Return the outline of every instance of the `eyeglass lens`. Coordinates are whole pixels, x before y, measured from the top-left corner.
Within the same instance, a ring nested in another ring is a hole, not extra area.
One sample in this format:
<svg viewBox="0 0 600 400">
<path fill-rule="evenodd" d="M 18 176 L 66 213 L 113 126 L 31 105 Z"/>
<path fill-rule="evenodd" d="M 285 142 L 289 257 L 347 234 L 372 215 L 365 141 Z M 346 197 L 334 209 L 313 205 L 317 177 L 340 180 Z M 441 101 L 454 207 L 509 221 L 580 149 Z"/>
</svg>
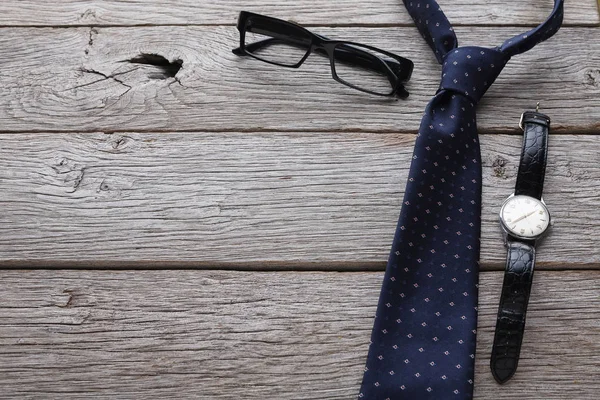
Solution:
<svg viewBox="0 0 600 400">
<path fill-rule="evenodd" d="M 338 44 L 334 50 L 334 70 L 338 78 L 347 84 L 354 87 L 384 95 L 388 95 L 392 93 L 397 78 L 395 77 L 386 64 L 387 61 L 392 65 L 397 64 L 397 61 L 383 53 L 363 46 L 352 44 Z"/>
<path fill-rule="evenodd" d="M 255 57 L 265 61 L 287 66 L 293 66 L 297 64 L 302 60 L 309 50 L 311 45 L 311 36 L 304 30 L 291 24 L 274 20 L 266 20 L 258 18 L 251 18 L 246 22 L 245 43 L 246 51 Z"/>
</svg>

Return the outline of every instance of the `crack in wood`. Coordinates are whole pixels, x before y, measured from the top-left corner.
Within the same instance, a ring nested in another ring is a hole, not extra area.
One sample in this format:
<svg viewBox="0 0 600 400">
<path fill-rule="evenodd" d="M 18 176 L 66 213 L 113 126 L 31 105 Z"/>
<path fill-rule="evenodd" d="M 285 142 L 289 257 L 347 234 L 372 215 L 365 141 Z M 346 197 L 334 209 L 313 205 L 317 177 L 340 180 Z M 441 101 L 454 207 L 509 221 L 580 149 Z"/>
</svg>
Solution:
<svg viewBox="0 0 600 400">
<path fill-rule="evenodd" d="M 85 68 L 81 68 L 80 71 L 84 73 L 92 74 L 101 76 L 104 79 L 99 79 L 91 82 L 75 86 L 66 90 L 72 90 L 89 86 L 94 85 L 94 84 L 108 80 L 112 80 L 126 87 L 128 89 L 119 95 L 119 99 L 120 98 L 129 92 L 133 87 L 120 79 L 116 78 L 116 76 L 123 75 L 134 71 L 138 68 L 136 68 L 122 72 L 112 74 L 108 75 L 99 71 L 92 69 Z"/>
<path fill-rule="evenodd" d="M 94 44 L 95 36 L 99 33 L 97 29 L 93 27 L 90 27 L 88 42 L 88 45 L 84 51 L 85 55 L 89 55 L 90 49 Z"/>
<path fill-rule="evenodd" d="M 85 167 L 82 167 L 74 181 L 73 187 L 71 191 L 68 193 L 73 193 L 77 191 L 83 180 L 85 173 Z"/>
<path fill-rule="evenodd" d="M 74 298 L 74 294 L 73 290 L 69 289 L 65 289 L 64 291 L 63 289 L 63 293 L 68 295 L 69 296 L 65 304 L 64 305 L 60 305 L 59 307 L 64 308 L 68 308 L 72 307 Z"/>
</svg>

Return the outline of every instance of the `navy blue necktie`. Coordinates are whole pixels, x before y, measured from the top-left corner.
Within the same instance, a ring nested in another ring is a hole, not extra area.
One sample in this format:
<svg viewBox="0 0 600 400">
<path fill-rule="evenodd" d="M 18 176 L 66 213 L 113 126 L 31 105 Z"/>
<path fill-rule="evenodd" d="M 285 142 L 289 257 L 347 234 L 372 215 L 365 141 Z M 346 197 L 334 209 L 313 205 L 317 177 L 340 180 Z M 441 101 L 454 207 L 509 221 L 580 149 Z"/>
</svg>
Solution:
<svg viewBox="0 0 600 400">
<path fill-rule="evenodd" d="M 497 48 L 471 47 L 458 47 L 456 36 L 448 20 L 434 0 L 404 0 L 405 5 L 420 31 L 442 65 L 442 78 L 440 88 L 427 107 L 418 133 L 401 213 L 385 275 L 372 334 L 367 363 L 359 398 L 363 400 L 423 400 L 472 399 L 476 341 L 481 198 L 481 158 L 477 134 L 475 110 L 477 104 L 512 56 L 526 51 L 550 37 L 560 28 L 563 17 L 563 0 L 556 0 L 552 14 L 544 23 L 526 33 L 513 37 Z"/>
</svg>

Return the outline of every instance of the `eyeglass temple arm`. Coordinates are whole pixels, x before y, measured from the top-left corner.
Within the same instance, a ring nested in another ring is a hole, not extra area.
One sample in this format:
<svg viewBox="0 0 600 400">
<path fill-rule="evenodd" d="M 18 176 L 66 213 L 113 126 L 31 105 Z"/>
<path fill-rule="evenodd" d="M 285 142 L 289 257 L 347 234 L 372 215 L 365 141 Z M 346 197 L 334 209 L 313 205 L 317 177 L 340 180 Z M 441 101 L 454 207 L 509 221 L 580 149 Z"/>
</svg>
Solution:
<svg viewBox="0 0 600 400">
<path fill-rule="evenodd" d="M 336 57 L 341 61 L 351 62 L 357 65 L 375 70 L 381 70 L 381 66 L 377 63 L 371 61 L 374 56 L 357 48 L 350 47 L 346 50 L 339 46 L 336 50 Z M 401 63 L 394 60 L 383 60 L 394 73 L 398 77 L 400 81 L 404 81 L 410 79 L 410 68 L 408 74 L 406 68 L 402 68 Z M 246 45 L 246 51 L 251 52 L 255 51 L 274 43 L 280 41 L 280 39 L 274 38 L 269 38 Z M 242 51 L 240 47 L 233 49 L 233 53 L 241 56 L 245 55 Z M 323 49 L 316 49 L 316 52 L 322 54 L 326 54 Z M 325 36 L 315 35 L 324 40 L 328 40 Z"/>
<path fill-rule="evenodd" d="M 335 56 L 338 61 L 348 62 L 358 66 L 380 72 L 387 75 L 389 72 L 381 63 L 373 61 L 374 55 L 360 49 L 354 47 L 348 46 L 348 49 L 344 48 L 347 46 L 340 46 L 335 49 Z M 379 60 L 383 61 L 391 69 L 397 79 L 400 81 L 406 80 L 406 71 L 404 70 L 399 62 L 390 60 Z"/>
<path fill-rule="evenodd" d="M 372 58 L 375 57 L 387 64 L 387 65 L 401 81 L 406 79 L 409 77 L 404 77 L 405 73 L 402 68 L 401 63 L 395 60 L 384 60 L 363 50 L 349 45 L 343 45 L 335 48 L 335 54 L 337 59 L 341 61 L 351 62 L 356 65 L 375 70 L 379 70 L 381 72 L 388 72 L 386 71 L 381 71 L 381 64 L 372 62 Z M 329 40 L 327 37 L 316 34 L 314 35 L 323 40 Z M 325 53 L 322 49 L 317 49 L 317 52 Z"/>
</svg>

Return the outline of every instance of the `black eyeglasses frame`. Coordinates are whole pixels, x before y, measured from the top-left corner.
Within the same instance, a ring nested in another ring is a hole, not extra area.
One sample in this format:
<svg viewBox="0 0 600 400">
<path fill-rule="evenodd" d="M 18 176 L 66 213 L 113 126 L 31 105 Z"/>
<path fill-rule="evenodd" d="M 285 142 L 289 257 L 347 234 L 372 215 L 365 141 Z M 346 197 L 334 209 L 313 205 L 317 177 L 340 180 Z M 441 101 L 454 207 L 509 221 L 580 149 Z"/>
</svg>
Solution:
<svg viewBox="0 0 600 400">
<path fill-rule="evenodd" d="M 290 68 L 299 68 L 314 51 L 329 56 L 332 76 L 335 81 L 365 93 L 381 96 L 396 96 L 400 98 L 406 98 L 409 94 L 403 84 L 409 80 L 414 68 L 413 61 L 376 47 L 354 42 L 329 39 L 325 37 L 314 33 L 295 23 L 246 11 L 241 11 L 238 19 L 237 28 L 240 34 L 240 46 L 232 51 L 233 53 L 242 56 L 246 55 L 270 64 Z M 310 39 L 310 43 L 301 43 L 307 49 L 306 53 L 296 64 L 285 64 L 262 58 L 254 54 L 252 50 L 256 49 L 268 44 L 271 38 L 246 45 L 246 31 L 251 22 L 256 19 L 265 24 L 280 30 L 282 35 L 289 41 L 299 40 L 296 34 L 300 31 Z M 388 94 L 369 90 L 355 85 L 339 77 L 336 71 L 335 64 L 336 58 L 360 64 L 364 67 L 383 69 L 391 84 L 391 90 Z M 361 47 L 390 57 L 393 60 L 385 60 L 378 58 L 381 62 L 374 65 L 371 60 L 377 56 L 361 51 Z M 281 31 L 282 27 L 286 31 Z"/>
</svg>

